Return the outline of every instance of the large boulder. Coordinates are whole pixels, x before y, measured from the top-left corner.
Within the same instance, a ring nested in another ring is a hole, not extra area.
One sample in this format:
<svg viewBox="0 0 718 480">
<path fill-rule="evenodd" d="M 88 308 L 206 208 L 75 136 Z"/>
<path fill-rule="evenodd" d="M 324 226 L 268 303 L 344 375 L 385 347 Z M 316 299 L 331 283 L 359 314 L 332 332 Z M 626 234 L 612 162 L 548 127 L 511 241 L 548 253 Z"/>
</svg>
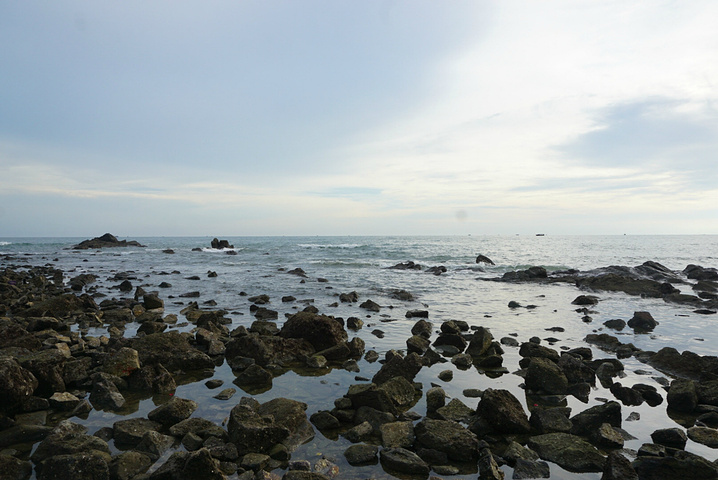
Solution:
<svg viewBox="0 0 718 480">
<path fill-rule="evenodd" d="M 595 447 L 578 436 L 565 433 L 550 433 L 532 437 L 528 441 L 527 446 L 539 454 L 542 459 L 553 462 L 568 470 L 576 472 L 602 472 L 605 464 L 605 459 Z"/>
<path fill-rule="evenodd" d="M 661 480 L 684 479 L 699 480 L 718 479 L 718 467 L 713 463 L 700 456 L 681 450 L 676 450 L 673 455 L 661 456 L 640 456 L 631 464 L 640 479 L 652 479 Z"/>
<path fill-rule="evenodd" d="M 17 361 L 12 358 L 4 357 L 0 359 L 0 396 L 3 400 L 0 404 L 0 412 L 8 411 L 13 407 L 23 400 L 31 396 L 38 386 L 38 379 L 28 370 L 19 365 Z"/>
<path fill-rule="evenodd" d="M 279 335 L 284 338 L 297 338 L 306 340 L 318 351 L 324 350 L 347 341 L 348 337 L 347 333 L 339 322 L 334 319 L 329 317 L 308 312 L 299 312 L 288 319 L 282 328 Z"/>
<path fill-rule="evenodd" d="M 497 389 L 486 389 L 477 407 L 477 415 L 495 432 L 504 434 L 515 433 L 528 433 L 530 430 L 529 420 L 521 404 L 516 397 L 507 390 Z"/>
<path fill-rule="evenodd" d="M 397 355 L 393 356 L 390 360 L 386 362 L 371 380 L 378 385 L 382 384 L 395 377 L 400 376 L 411 382 L 413 381 L 416 375 L 421 369 L 423 365 L 421 357 L 413 352 L 404 357 Z"/>
<path fill-rule="evenodd" d="M 635 311 L 632 319 L 627 322 L 627 325 L 632 328 L 637 332 L 649 332 L 653 330 L 658 324 L 658 323 L 652 316 L 649 312 L 643 311 Z"/>
<path fill-rule="evenodd" d="M 107 233 L 103 235 L 89 240 L 84 240 L 72 248 L 77 250 L 88 249 L 113 248 L 116 247 L 127 247 L 131 246 L 140 247 L 145 247 L 136 241 L 119 240 L 114 235 Z"/>
<path fill-rule="evenodd" d="M 205 368 L 214 368 L 214 362 L 209 356 L 192 347 L 187 338 L 176 331 L 162 333 L 156 333 L 133 339 L 131 347 L 138 351 L 141 365 L 160 363 L 170 371 L 185 370 L 195 370 Z"/>
<path fill-rule="evenodd" d="M 621 427 L 622 420 L 621 415 L 621 405 L 614 401 L 610 401 L 604 404 L 595 406 L 583 411 L 571 418 L 573 425 L 571 433 L 575 435 L 588 435 L 598 430 L 602 424 L 607 423 L 614 427 Z"/>
<path fill-rule="evenodd" d="M 456 422 L 447 420 L 436 420 L 425 418 L 415 426 L 414 432 L 416 437 L 416 444 L 424 448 L 431 449 L 446 453 L 452 459 L 458 461 L 476 461 L 479 453 L 479 444 L 477 436 Z"/>
<path fill-rule="evenodd" d="M 169 427 L 178 423 L 190 417 L 194 411 L 198 408 L 198 404 L 194 401 L 173 396 L 171 400 L 159 406 L 148 413 L 148 419 L 160 423 L 165 427 Z"/>
<path fill-rule="evenodd" d="M 313 355 L 316 351 L 314 347 L 306 340 L 299 338 L 289 338 L 261 336 L 254 334 L 244 336 L 235 338 L 228 342 L 226 346 L 225 355 L 231 365 L 232 360 L 243 357 L 250 358 L 254 360 L 259 366 L 266 366 L 271 363 L 287 363 L 298 362 L 307 357 Z"/>
<path fill-rule="evenodd" d="M 561 395 L 566 393 L 568 386 L 568 381 L 565 375 L 555 362 L 545 358 L 539 357 L 532 357 L 526 373 L 525 382 L 527 389 L 534 392 L 540 393 Z"/>
<path fill-rule="evenodd" d="M 37 465 L 37 480 L 109 480 L 109 469 L 107 459 L 100 455 L 89 453 L 76 453 L 74 454 L 56 455 L 51 457 Z"/>
</svg>

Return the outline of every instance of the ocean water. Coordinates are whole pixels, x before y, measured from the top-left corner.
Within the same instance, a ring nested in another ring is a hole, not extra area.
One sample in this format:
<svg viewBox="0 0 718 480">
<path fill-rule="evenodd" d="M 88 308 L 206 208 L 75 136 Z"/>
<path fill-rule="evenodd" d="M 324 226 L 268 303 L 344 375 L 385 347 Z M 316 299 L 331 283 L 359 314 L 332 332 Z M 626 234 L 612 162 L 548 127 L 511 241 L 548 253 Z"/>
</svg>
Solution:
<svg viewBox="0 0 718 480">
<path fill-rule="evenodd" d="M 73 251 L 69 248 L 84 238 L 0 238 L 0 266 L 52 265 L 65 271 L 66 280 L 83 272 L 99 275 L 93 292 L 110 298 L 123 296 L 112 279 L 118 272 L 129 272 L 134 286 L 157 291 L 164 300 L 166 313 L 177 313 L 181 321 L 173 328 L 191 331 L 192 325 L 183 324 L 179 312 L 190 301 L 217 303 L 203 308 L 227 310 L 232 326 L 250 326 L 255 318 L 250 314 L 248 297 L 265 293 L 271 297 L 269 308 L 279 311 L 279 327 L 286 316 L 312 304 L 322 313 L 344 318 L 355 316 L 364 319 L 364 328 L 354 333 L 381 355 L 392 349 L 404 349 L 415 319 L 405 319 L 406 310 L 425 308 L 437 330 L 441 322 L 454 319 L 489 328 L 496 339 L 513 334 L 520 343 L 534 336 L 553 339 L 551 346 L 556 349 L 588 346 L 583 340 L 588 333 L 605 330 L 602 322 L 615 318 L 630 319 L 634 311 L 647 310 L 661 323 L 652 334 L 636 334 L 628 330 L 610 333 L 647 351 L 669 346 L 702 354 L 716 354 L 718 316 L 695 315 L 689 307 L 668 304 L 659 299 L 644 299 L 619 293 L 601 293 L 590 323 L 584 322 L 571 301 L 582 292 L 572 285 L 507 284 L 490 281 L 506 272 L 541 265 L 551 271 L 572 268 L 584 270 L 613 265 L 635 266 L 651 259 L 679 272 L 689 264 L 718 268 L 718 236 L 545 236 L 317 237 L 225 237 L 234 247 L 235 255 L 209 248 L 211 237 L 160 237 L 134 238 L 147 247 Z M 274 379 L 272 390 L 251 393 L 261 402 L 281 395 L 308 403 L 308 414 L 333 407 L 333 400 L 344 394 L 356 375 L 371 378 L 381 365 L 360 360 L 360 374 L 332 368 L 316 372 L 290 371 Z M 462 396 L 465 388 L 507 388 L 529 407 L 519 376 L 509 373 L 494 379 L 474 369 L 460 370 L 449 362 L 422 369 L 417 378 L 427 391 L 432 383 L 441 385 L 451 398 L 458 398 L 473 408 L 479 400 Z M 223 364 L 202 378 L 186 377 L 175 395 L 201 403 L 195 415 L 222 422 L 242 395 L 248 395 L 240 389 L 233 399 L 223 402 L 212 398 L 218 391 L 205 388 L 206 379 L 219 378 L 229 387 L 235 375 Z M 336 461 L 344 478 L 385 477 L 380 466 L 348 467 L 341 454 L 349 444 L 344 438 L 330 439 L 317 432 L 315 438 L 294 452 L 292 459 L 315 459 L 323 455 Z M 626 443 L 627 448 L 637 450 L 655 429 L 677 425 L 666 413 L 665 403 L 659 407 L 623 407 L 624 419 L 632 410 L 641 414 L 640 422 L 624 422 L 623 428 L 637 438 Z M 620 381 L 625 385 L 647 383 L 661 388 L 654 378 L 664 376 L 632 358 L 624 360 L 627 376 Z M 146 415 L 162 398 L 134 398 L 122 413 L 131 417 Z M 118 414 L 92 411 L 87 418 L 73 420 L 86 424 L 91 432 L 114 422 Z M 575 413 L 614 396 L 598 385 L 587 405 L 569 396 L 566 403 Z M 409 260 L 426 267 L 444 265 L 448 272 L 438 276 L 419 271 L 394 270 L 385 268 Z M 573 474 L 551 463 L 551 478 L 600 478 L 600 474 Z M 518 370 L 518 349 L 505 346 L 504 365 L 511 372 Z M 690 441 L 687 449 L 713 460 L 718 456 L 714 450 Z M 382 306 L 380 313 L 363 311 L 358 304 L 369 298 Z M 357 291 L 360 302 L 353 304 L 339 303 L 338 294 Z M 412 301 L 395 300 L 390 294 L 395 290 L 406 290 L 416 298 Z M 447 368 L 455 373 L 450 383 L 439 380 L 437 374 Z M 494 260 L 495 266 L 474 263 L 478 253 Z M 287 273 L 296 267 L 306 271 L 306 279 Z M 509 300 L 536 308 L 509 309 Z M 423 399 L 412 409 L 423 415 L 427 412 Z M 200 291 L 199 298 L 182 298 L 181 293 Z M 468 471 L 452 478 L 475 478 L 477 473 Z M 281 296 L 296 296 L 297 302 L 281 302 Z M 595 357 L 611 356 L 592 347 Z M 162 281 L 172 284 L 172 288 L 157 288 Z M 562 327 L 564 332 L 547 331 L 553 327 Z M 128 326 L 126 335 L 134 335 L 134 329 Z M 678 286 L 687 294 L 691 286 Z M 511 468 L 502 467 L 510 479 Z M 381 329 L 383 338 L 371 332 Z M 209 279 L 208 272 L 216 272 L 217 276 Z M 162 253 L 171 248 L 175 254 Z"/>
</svg>

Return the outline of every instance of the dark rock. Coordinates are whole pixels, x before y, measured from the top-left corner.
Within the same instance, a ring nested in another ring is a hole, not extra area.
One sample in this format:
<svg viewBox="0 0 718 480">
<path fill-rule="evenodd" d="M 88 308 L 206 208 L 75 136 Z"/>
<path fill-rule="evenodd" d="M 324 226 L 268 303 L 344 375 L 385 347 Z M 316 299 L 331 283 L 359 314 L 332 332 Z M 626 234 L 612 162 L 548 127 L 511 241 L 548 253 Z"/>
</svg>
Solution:
<svg viewBox="0 0 718 480">
<path fill-rule="evenodd" d="M 99 237 L 96 237 L 90 240 L 85 240 L 74 246 L 73 249 L 77 250 L 84 249 L 98 249 L 102 248 L 125 247 L 131 246 L 144 247 L 144 245 L 142 245 L 136 241 L 130 241 L 124 240 L 120 241 L 114 236 L 108 233 L 107 233 Z"/>
<path fill-rule="evenodd" d="M 358 445 L 352 445 L 345 450 L 344 455 L 347 461 L 351 465 L 362 465 L 376 462 L 378 449 L 375 445 L 360 444 Z"/>
<path fill-rule="evenodd" d="M 684 379 L 677 379 L 671 382 L 667 395 L 668 407 L 674 410 L 682 412 L 690 412 L 694 410 L 698 403 L 698 397 L 695 384 L 692 380 Z"/>
<path fill-rule="evenodd" d="M 150 420 L 160 423 L 165 427 L 169 427 L 177 423 L 190 417 L 194 411 L 198 408 L 198 404 L 194 401 L 177 397 L 172 397 L 170 401 L 163 404 L 148 413 L 147 416 Z"/>
<path fill-rule="evenodd" d="M 545 358 L 537 357 L 532 357 L 526 373 L 525 381 L 527 389 L 531 391 L 548 394 L 565 394 L 568 387 L 568 381 L 565 375 L 555 362 Z"/>
<path fill-rule="evenodd" d="M 109 465 L 110 478 L 114 480 L 130 480 L 136 476 L 146 472 L 153 463 L 149 457 L 143 453 L 134 451 L 128 451 L 120 454 L 113 458 Z"/>
<path fill-rule="evenodd" d="M 413 423 L 409 421 L 400 421 L 398 422 L 391 422 L 380 425 L 380 432 L 382 440 L 382 446 L 385 448 L 412 448 L 415 439 Z"/>
<path fill-rule="evenodd" d="M 520 402 L 508 390 L 492 389 L 486 389 L 477 407 L 477 415 L 487 423 L 492 429 L 498 433 L 528 433 L 530 429 L 528 418 L 522 407 Z"/>
<path fill-rule="evenodd" d="M 361 308 L 374 312 L 379 312 L 381 308 L 380 305 L 375 302 L 371 300 L 366 300 L 366 301 L 360 304 L 360 309 Z"/>
<path fill-rule="evenodd" d="M 372 382 L 379 385 L 397 376 L 400 376 L 411 382 L 422 367 L 422 359 L 415 353 L 411 353 L 404 357 L 396 356 L 386 362 L 372 379 Z"/>
<path fill-rule="evenodd" d="M 145 433 L 149 431 L 157 431 L 161 428 L 162 424 L 143 418 L 131 418 L 133 419 L 119 420 L 113 424 L 113 437 L 116 444 L 126 447 L 134 447 L 141 441 Z"/>
<path fill-rule="evenodd" d="M 339 322 L 329 317 L 305 312 L 299 312 L 288 319 L 285 323 L 280 332 L 280 336 L 284 338 L 299 338 L 307 340 L 318 352 L 347 341 L 348 335 Z"/>
<path fill-rule="evenodd" d="M 598 430 L 603 423 L 607 423 L 614 427 L 620 428 L 622 420 L 620 404 L 614 401 L 610 401 L 602 405 L 595 406 L 583 411 L 571 418 L 573 425 L 571 433 L 575 435 L 588 435 L 592 432 Z"/>
<path fill-rule="evenodd" d="M 0 471 L 5 479 L 10 480 L 28 480 L 32 473 L 32 463 L 18 459 L 9 455 L 0 454 Z"/>
<path fill-rule="evenodd" d="M 605 464 L 605 459 L 596 448 L 578 436 L 564 433 L 551 433 L 532 437 L 528 440 L 528 446 L 539 454 L 542 459 L 553 462 L 568 470 L 576 472 L 602 472 Z"/>
<path fill-rule="evenodd" d="M 631 464 L 640 479 L 648 479 L 665 480 L 682 478 L 695 480 L 712 479 L 718 478 L 718 470 L 716 465 L 697 455 L 683 451 L 678 451 L 672 456 L 640 456 Z"/>
<path fill-rule="evenodd" d="M 24 400 L 30 397 L 38 386 L 39 383 L 36 377 L 28 370 L 22 367 L 14 358 L 4 357 L 0 359 L 0 396 L 3 400 L 0 404 L 0 412 L 10 411 L 14 407 Z"/>
<path fill-rule="evenodd" d="M 234 383 L 240 386 L 255 385 L 262 385 L 271 384 L 273 378 L 272 374 L 257 364 L 253 364 L 237 375 Z"/>
<path fill-rule="evenodd" d="M 529 460 L 523 459 L 517 459 L 514 467 L 514 471 L 512 477 L 513 480 L 521 479 L 550 478 L 550 469 L 548 464 L 542 461 Z"/>
<path fill-rule="evenodd" d="M 667 428 L 654 431 L 650 436 L 654 443 L 668 447 L 681 450 L 684 449 L 687 442 L 687 437 L 685 432 L 679 428 Z"/>
<path fill-rule="evenodd" d="M 421 265 L 414 263 L 416 262 L 410 261 L 406 261 L 408 262 L 403 262 L 390 267 L 386 267 L 389 269 L 404 270 L 420 270 L 422 269 Z"/>
<path fill-rule="evenodd" d="M 583 306 L 588 305 L 596 305 L 599 301 L 598 297 L 591 295 L 580 295 L 570 303 L 574 305 L 579 305 Z"/>
<path fill-rule="evenodd" d="M 479 254 L 476 258 L 475 264 L 476 263 L 485 263 L 489 265 L 495 265 L 495 264 L 491 259 L 486 256 L 482 255 L 484 254 Z"/>
<path fill-rule="evenodd" d="M 50 457 L 37 466 L 37 480 L 109 480 L 109 469 L 107 461 L 103 456 L 95 454 L 79 453 L 73 454 L 57 455 Z"/>
<path fill-rule="evenodd" d="M 653 319 L 652 315 L 648 312 L 642 311 L 635 311 L 632 319 L 627 322 L 627 325 L 632 328 L 637 332 L 650 332 L 658 325 L 657 321 Z"/>
<path fill-rule="evenodd" d="M 608 455 L 601 480 L 637 480 L 639 479 L 638 475 L 632 466 L 630 461 L 623 456 L 619 451 L 612 451 Z"/>
<path fill-rule="evenodd" d="M 459 424 L 453 421 L 445 420 L 436 420 L 425 418 L 415 426 L 414 430 L 417 446 L 438 451 L 447 454 L 449 458 L 458 461 L 474 461 L 478 458 L 479 448 L 479 443 L 476 435 Z"/>
<path fill-rule="evenodd" d="M 429 314 L 428 310 L 410 310 L 406 312 L 405 317 L 408 318 L 428 318 Z"/>
<path fill-rule="evenodd" d="M 214 362 L 209 356 L 193 348 L 185 337 L 175 330 L 163 333 L 157 333 L 134 339 L 131 346 L 139 352 L 140 361 L 143 365 L 160 363 L 170 371 L 181 370 L 195 370 L 205 368 L 214 368 Z"/>
<path fill-rule="evenodd" d="M 604 325 L 608 328 L 609 328 L 620 331 L 626 326 L 626 322 L 624 320 L 620 319 L 612 319 L 605 322 L 604 321 Z"/>
<path fill-rule="evenodd" d="M 418 455 L 408 450 L 401 448 L 391 448 L 387 449 L 382 449 L 380 453 L 380 459 L 384 468 L 390 471 L 425 476 L 429 476 L 430 468 Z"/>
<path fill-rule="evenodd" d="M 688 438 L 697 443 L 705 445 L 711 448 L 718 448 L 718 430 L 712 428 L 700 426 L 693 426 L 687 430 L 687 434 Z"/>
<path fill-rule="evenodd" d="M 532 428 L 539 433 L 553 433 L 560 432 L 567 433 L 571 431 L 572 424 L 569 419 L 570 409 L 566 408 L 555 408 L 543 409 L 537 408 L 532 411 L 529 421 Z"/>
</svg>

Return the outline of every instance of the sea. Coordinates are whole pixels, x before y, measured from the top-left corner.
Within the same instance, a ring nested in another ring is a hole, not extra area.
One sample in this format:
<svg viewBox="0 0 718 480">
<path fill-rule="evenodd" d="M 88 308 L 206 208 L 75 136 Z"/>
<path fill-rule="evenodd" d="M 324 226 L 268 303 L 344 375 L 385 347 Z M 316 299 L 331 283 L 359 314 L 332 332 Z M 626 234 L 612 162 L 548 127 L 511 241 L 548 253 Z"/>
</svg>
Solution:
<svg viewBox="0 0 718 480">
<path fill-rule="evenodd" d="M 541 343 L 557 350 L 589 346 L 597 359 L 614 357 L 584 342 L 588 333 L 607 332 L 642 349 L 655 351 L 667 346 L 704 355 L 715 355 L 718 343 L 718 315 L 695 314 L 690 307 L 614 292 L 583 292 L 573 285 L 495 282 L 506 272 L 543 265 L 549 272 L 570 269 L 587 270 L 614 265 L 633 267 L 652 260 L 680 273 L 689 264 L 718 268 L 718 235 L 608 236 L 557 236 L 539 235 L 276 237 L 220 237 L 234 246 L 228 250 L 211 249 L 211 237 L 118 237 L 141 242 L 145 247 L 108 248 L 99 250 L 72 250 L 72 246 L 86 238 L 0 238 L 0 267 L 50 265 L 65 271 L 65 280 L 87 272 L 100 277 L 90 286 L 97 299 L 131 297 L 134 292 L 120 293 L 116 274 L 125 273 L 135 287 L 158 292 L 165 303 L 165 313 L 178 315 L 180 321 L 170 328 L 189 332 L 193 328 L 179 312 L 194 300 L 201 308 L 226 310 L 234 328 L 253 324 L 249 298 L 263 293 L 271 297 L 268 307 L 279 312 L 278 327 L 288 316 L 312 304 L 323 314 L 344 318 L 360 317 L 364 327 L 348 336 L 358 336 L 382 358 L 390 350 L 406 351 L 406 342 L 416 318 L 406 318 L 406 312 L 417 309 L 427 310 L 436 332 L 447 319 L 489 328 L 496 340 L 510 335 L 521 343 L 538 336 Z M 194 415 L 222 423 L 242 396 L 252 396 L 261 402 L 283 396 L 307 403 L 307 414 L 332 409 L 334 400 L 344 394 L 350 385 L 372 377 L 382 365 L 361 359 L 358 373 L 335 367 L 317 370 L 290 370 L 273 380 L 272 389 L 248 392 L 231 383 L 235 376 L 225 363 L 211 371 L 182 377 L 175 396 L 196 400 L 200 406 Z M 433 385 L 441 386 L 447 394 L 474 409 L 480 399 L 464 396 L 464 389 L 504 388 L 512 391 L 528 411 L 531 401 L 522 388 L 523 379 L 516 374 L 520 358 L 517 347 L 504 347 L 505 375 L 489 375 L 474 368 L 461 370 L 449 362 L 422 369 L 416 379 L 427 390 Z M 329 438 L 317 431 L 315 437 L 293 453 L 292 460 L 326 458 L 338 464 L 341 478 L 393 478 L 379 465 L 349 467 L 341 453 L 351 444 L 341 436 Z M 629 459 L 656 429 L 676 426 L 683 420 L 668 415 L 665 402 L 659 406 L 623 407 L 623 418 L 636 411 L 642 419 L 623 422 L 623 427 L 634 439 L 625 442 Z M 122 412 L 93 411 L 84 418 L 71 419 L 88 427 L 90 434 L 120 418 L 142 417 L 167 398 L 155 397 L 130 399 Z M 648 311 L 660 323 L 651 334 L 635 334 L 629 328 L 617 333 L 602 324 L 609 319 L 629 320 L 636 311 Z M 660 379 L 666 376 L 633 358 L 623 360 L 626 367 L 622 384 L 646 383 L 662 390 Z M 587 404 L 569 396 L 563 402 L 575 413 L 614 398 L 610 391 L 597 384 Z M 229 402 L 215 399 L 216 391 L 204 386 L 208 379 L 219 379 L 239 391 Z M 570 302 L 583 293 L 597 294 L 599 301 L 587 318 Z M 550 462 L 551 478 L 600 478 L 601 474 L 569 472 Z M 714 461 L 718 456 L 717 451 L 689 440 L 686 449 Z M 387 268 L 409 260 L 422 266 L 422 270 L 400 270 Z M 379 313 L 361 309 L 358 304 L 370 299 L 381 306 Z M 341 303 L 339 294 L 357 292 L 359 303 Z M 476 478 L 476 472 L 469 469 L 447 478 Z M 393 294 L 401 290 L 411 293 L 413 300 L 397 300 Z M 423 398 L 411 409 L 424 416 L 427 409 Z M 447 270 L 438 276 L 424 271 L 432 266 L 444 266 Z M 479 253 L 493 260 L 494 266 L 475 262 Z M 437 377 L 444 370 L 452 370 L 453 379 L 444 382 Z M 134 336 L 137 326 L 128 325 L 124 336 Z M 684 293 L 693 293 L 690 284 L 676 286 Z M 86 335 L 108 335 L 104 329 L 94 329 Z M 289 273 L 300 267 L 306 278 Z M 501 466 L 509 479 L 513 469 Z M 284 296 L 295 296 L 295 300 L 283 303 Z M 200 292 L 198 297 L 181 296 L 191 292 Z M 523 307 L 508 308 L 512 300 Z M 163 281 L 172 287 L 158 288 Z"/>
</svg>

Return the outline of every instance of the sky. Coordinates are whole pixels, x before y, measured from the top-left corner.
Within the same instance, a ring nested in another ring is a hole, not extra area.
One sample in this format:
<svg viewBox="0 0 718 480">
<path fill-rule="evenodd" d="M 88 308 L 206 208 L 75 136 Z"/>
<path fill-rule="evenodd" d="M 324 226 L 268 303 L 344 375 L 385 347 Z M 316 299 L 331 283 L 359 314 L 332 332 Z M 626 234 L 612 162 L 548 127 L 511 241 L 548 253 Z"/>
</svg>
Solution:
<svg viewBox="0 0 718 480">
<path fill-rule="evenodd" d="M 658 0 L 430 1 L 283 0 L 269 1 L 25 1 L 0 0 L 0 236 L 95 236 L 110 232 L 122 238 L 131 236 L 544 234 L 718 234 L 718 1 L 662 1 Z"/>
</svg>

